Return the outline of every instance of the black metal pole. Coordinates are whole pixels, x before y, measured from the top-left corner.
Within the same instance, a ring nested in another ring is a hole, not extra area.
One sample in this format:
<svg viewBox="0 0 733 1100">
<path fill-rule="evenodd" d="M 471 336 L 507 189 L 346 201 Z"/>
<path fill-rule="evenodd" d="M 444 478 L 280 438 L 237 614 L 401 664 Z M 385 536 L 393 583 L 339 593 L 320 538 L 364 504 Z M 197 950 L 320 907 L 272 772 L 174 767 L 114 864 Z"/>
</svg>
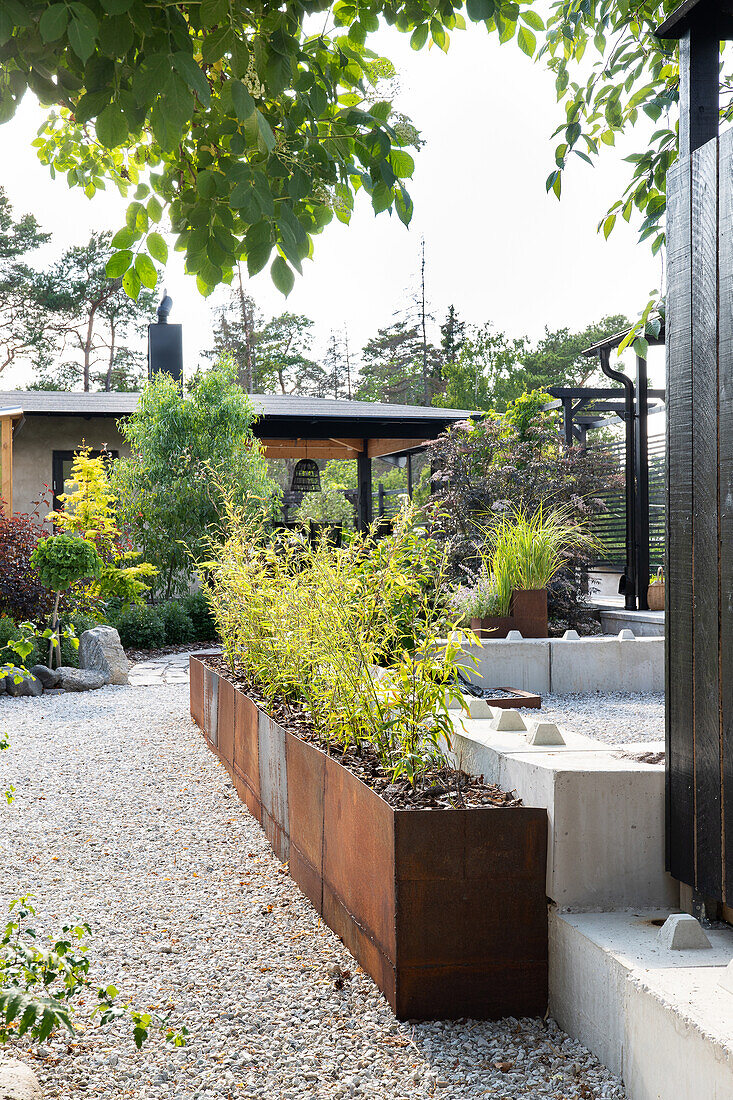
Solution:
<svg viewBox="0 0 733 1100">
<path fill-rule="evenodd" d="M 408 496 L 411 501 L 413 494 L 412 467 L 412 456 L 409 452 L 407 455 L 406 467 L 407 473 L 407 486 Z"/>
<path fill-rule="evenodd" d="M 600 353 L 601 369 L 606 376 L 623 384 L 625 392 L 625 407 L 624 416 L 626 435 L 625 464 L 626 499 L 626 537 L 625 610 L 637 610 L 636 539 L 635 445 L 634 407 L 635 403 L 634 383 L 628 376 L 610 366 L 610 348 L 601 348 Z"/>
<path fill-rule="evenodd" d="M 648 581 L 650 570 L 648 437 L 648 367 L 646 359 L 637 356 L 636 363 L 635 467 L 636 477 L 636 522 L 638 606 L 641 611 L 648 610 Z"/>
<path fill-rule="evenodd" d="M 363 450 L 357 454 L 357 483 L 358 493 L 357 502 L 359 531 L 367 532 L 371 524 L 373 507 L 372 500 L 372 463 L 368 453 L 368 440 L 363 440 Z"/>
</svg>

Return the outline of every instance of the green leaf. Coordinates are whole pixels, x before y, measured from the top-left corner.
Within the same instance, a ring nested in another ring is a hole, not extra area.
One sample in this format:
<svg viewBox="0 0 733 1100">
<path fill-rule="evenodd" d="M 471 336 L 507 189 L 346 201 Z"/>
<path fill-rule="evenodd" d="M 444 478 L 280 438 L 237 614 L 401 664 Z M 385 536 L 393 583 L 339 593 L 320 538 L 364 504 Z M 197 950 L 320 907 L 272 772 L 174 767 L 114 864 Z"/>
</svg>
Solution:
<svg viewBox="0 0 733 1100">
<path fill-rule="evenodd" d="M 604 238 L 607 240 L 615 225 L 617 215 L 613 214 L 606 218 L 603 224 L 603 228 Z"/>
<path fill-rule="evenodd" d="M 62 37 L 68 24 L 69 14 L 65 4 L 58 3 L 46 8 L 41 17 L 39 27 L 42 39 L 46 43 L 56 41 Z"/>
<path fill-rule="evenodd" d="M 133 255 L 130 249 L 124 249 L 113 254 L 107 262 L 105 270 L 108 277 L 113 279 L 121 277 L 130 267 L 133 260 Z"/>
<path fill-rule="evenodd" d="M 128 137 L 129 132 L 127 122 L 121 109 L 115 104 L 110 104 L 101 111 L 97 118 L 95 127 L 97 136 L 102 145 L 108 148 L 115 148 L 123 144 Z"/>
<path fill-rule="evenodd" d="M 240 81 L 232 81 L 231 88 L 232 100 L 237 116 L 240 121 L 245 121 L 250 118 L 255 109 L 255 102 L 243 83 Z"/>
<path fill-rule="evenodd" d="M 147 204 L 147 212 L 151 220 L 156 223 L 160 222 L 162 217 L 163 209 L 157 197 L 152 195 Z"/>
<path fill-rule="evenodd" d="M 545 26 L 544 22 L 537 12 L 531 9 L 520 12 L 520 19 L 527 25 L 540 32 L 544 30 Z"/>
<path fill-rule="evenodd" d="M 200 7 L 200 16 L 202 27 L 210 27 L 215 26 L 225 20 L 229 14 L 229 0 L 202 0 Z"/>
<path fill-rule="evenodd" d="M 171 73 L 170 56 L 166 53 L 161 52 L 149 54 L 135 72 L 132 82 L 132 91 L 139 106 L 147 106 L 154 102 L 157 96 L 167 84 Z"/>
<path fill-rule="evenodd" d="M 259 133 L 268 152 L 272 152 L 275 147 L 276 142 L 275 137 L 269 123 L 259 110 L 256 113 L 256 119 Z"/>
<path fill-rule="evenodd" d="M 416 27 L 411 36 L 410 41 L 411 47 L 416 50 L 422 49 L 427 40 L 429 32 L 429 27 L 427 23 L 423 23 Z"/>
<path fill-rule="evenodd" d="M 208 64 L 212 64 L 221 59 L 232 47 L 235 41 L 235 37 L 230 26 L 218 28 L 206 36 L 202 48 L 202 54 L 204 62 Z"/>
<path fill-rule="evenodd" d="M 204 106 L 209 106 L 211 98 L 209 85 L 204 73 L 190 54 L 181 51 L 173 54 L 173 65 L 183 78 L 190 89 L 197 95 Z"/>
<path fill-rule="evenodd" d="M 215 196 L 217 189 L 216 175 L 212 172 L 206 169 L 198 173 L 196 180 L 196 188 L 202 199 L 209 200 Z"/>
<path fill-rule="evenodd" d="M 149 256 L 144 253 L 139 253 L 135 259 L 135 270 L 139 276 L 141 284 L 149 289 L 153 289 L 156 286 L 158 277 L 156 268 Z"/>
<path fill-rule="evenodd" d="M 285 260 L 279 255 L 274 261 L 270 269 L 272 280 L 274 284 L 283 295 L 288 296 L 294 285 L 295 277 Z"/>
<path fill-rule="evenodd" d="M 269 240 L 255 245 L 247 249 L 247 266 L 249 275 L 252 276 L 256 274 L 264 268 L 272 252 L 272 244 Z"/>
<path fill-rule="evenodd" d="M 390 154 L 388 159 L 393 172 L 396 178 L 408 178 L 412 176 L 414 171 L 415 165 L 414 160 L 411 155 L 402 149 L 394 149 Z"/>
<path fill-rule="evenodd" d="M 122 283 L 123 289 L 129 298 L 137 301 L 141 287 L 141 283 L 139 275 L 134 267 L 130 267 L 123 276 Z"/>
<path fill-rule="evenodd" d="M 150 254 L 154 259 L 163 265 L 167 263 L 168 257 L 168 247 L 166 242 L 159 232 L 151 232 L 147 238 L 147 247 Z"/>
<path fill-rule="evenodd" d="M 112 247 L 116 249 L 127 249 L 133 244 L 136 238 L 135 232 L 126 225 L 116 233 L 111 242 Z"/>
<path fill-rule="evenodd" d="M 102 7 L 111 15 L 117 15 L 127 12 L 132 6 L 134 0 L 101 0 Z"/>
<path fill-rule="evenodd" d="M 76 4 L 74 14 L 68 29 L 68 39 L 72 49 L 83 63 L 86 63 L 94 51 L 95 43 L 98 30 L 98 26 L 96 18 L 90 9 L 84 7 L 80 4 Z"/>
<path fill-rule="evenodd" d="M 528 57 L 533 57 L 537 43 L 536 37 L 533 32 L 524 26 L 520 26 L 518 31 L 517 40 L 520 48 Z"/>
<path fill-rule="evenodd" d="M 485 21 L 493 17 L 495 12 L 495 5 L 494 0 L 467 0 L 466 10 L 469 17 L 474 22 Z"/>
</svg>

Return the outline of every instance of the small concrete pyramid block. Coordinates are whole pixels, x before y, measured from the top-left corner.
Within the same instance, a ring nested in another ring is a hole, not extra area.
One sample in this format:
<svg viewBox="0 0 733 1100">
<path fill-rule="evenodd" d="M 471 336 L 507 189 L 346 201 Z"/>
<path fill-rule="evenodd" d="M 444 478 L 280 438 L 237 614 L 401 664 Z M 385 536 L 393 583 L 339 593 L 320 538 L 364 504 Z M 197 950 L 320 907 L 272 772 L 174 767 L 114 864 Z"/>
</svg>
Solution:
<svg viewBox="0 0 733 1100">
<path fill-rule="evenodd" d="M 673 914 L 668 917 L 658 933 L 658 938 L 664 946 L 671 950 L 693 950 L 711 948 L 711 944 L 700 924 L 694 917 L 688 914 Z"/>
<path fill-rule="evenodd" d="M 718 982 L 719 986 L 733 995 L 733 961 L 723 969 Z"/>
<path fill-rule="evenodd" d="M 493 708 L 493 715 L 492 728 L 500 732 L 511 731 L 526 731 L 527 727 L 523 718 L 518 710 L 510 708 Z"/>
<path fill-rule="evenodd" d="M 491 707 L 486 699 L 464 694 L 464 705 L 472 719 L 491 719 L 494 708 Z"/>
<path fill-rule="evenodd" d="M 528 740 L 531 745 L 542 746 L 556 746 L 565 745 L 565 740 L 557 724 L 552 722 L 541 720 L 535 720 L 530 723 L 529 730 Z"/>
<path fill-rule="evenodd" d="M 519 641 L 523 640 L 523 634 L 518 630 L 510 630 L 506 636 L 506 641 Z"/>
<path fill-rule="evenodd" d="M 618 636 L 619 640 L 635 640 L 635 636 L 632 630 L 628 628 L 624 628 L 619 632 Z"/>
<path fill-rule="evenodd" d="M 564 633 L 561 640 L 570 640 L 568 641 L 580 640 L 580 637 L 577 631 L 573 629 L 567 629 Z"/>
</svg>

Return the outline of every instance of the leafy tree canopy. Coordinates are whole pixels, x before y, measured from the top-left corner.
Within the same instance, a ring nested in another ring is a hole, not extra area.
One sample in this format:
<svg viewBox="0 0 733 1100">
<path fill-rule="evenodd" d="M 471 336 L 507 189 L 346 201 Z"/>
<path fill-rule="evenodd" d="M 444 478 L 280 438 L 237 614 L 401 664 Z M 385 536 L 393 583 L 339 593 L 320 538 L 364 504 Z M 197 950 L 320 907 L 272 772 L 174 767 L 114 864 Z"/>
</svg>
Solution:
<svg viewBox="0 0 733 1100">
<path fill-rule="evenodd" d="M 288 0 L 282 5 L 255 5 L 237 0 L 204 0 L 197 4 L 152 0 L 75 0 L 74 4 L 4 0 L 0 6 L 0 53 L 7 76 L 0 89 L 0 120 L 11 118 L 28 87 L 52 108 L 35 144 L 43 163 L 91 196 L 111 177 L 123 192 L 135 188 L 125 227 L 116 235 L 108 274 L 122 278 L 130 296 L 155 283 L 155 262 L 165 263 L 168 249 L 158 227 L 166 207 L 188 266 L 204 294 L 231 278 L 237 259 L 245 259 L 251 276 L 269 264 L 274 283 L 287 294 L 313 247 L 312 239 L 334 216 L 348 223 L 356 190 L 364 188 L 376 212 L 391 210 L 409 224 L 413 205 L 404 183 L 415 167 L 407 147 L 418 143 L 417 131 L 379 92 L 380 80 L 394 76 L 394 67 L 367 47 L 367 36 L 378 29 L 380 18 L 410 34 L 415 49 L 431 42 L 446 50 L 450 31 L 465 24 L 458 5 L 421 0 L 337 0 Z M 468 0 L 468 14 L 505 40 L 517 35 L 525 50 L 541 22 L 527 0 Z"/>
<path fill-rule="evenodd" d="M 187 591 L 193 557 L 200 556 L 207 536 L 220 528 L 227 498 L 248 514 L 269 514 L 269 505 L 278 488 L 268 477 L 266 463 L 251 429 L 255 416 L 250 400 L 235 380 L 235 368 L 231 359 L 223 359 L 209 371 L 195 375 L 185 395 L 170 375 L 158 374 L 143 390 L 137 410 L 119 426 L 131 449 L 131 457 L 118 460 L 113 467 L 112 485 L 122 523 L 147 562 L 154 564 L 161 572 L 153 582 L 154 592 L 168 596 L 177 591 Z"/>
</svg>

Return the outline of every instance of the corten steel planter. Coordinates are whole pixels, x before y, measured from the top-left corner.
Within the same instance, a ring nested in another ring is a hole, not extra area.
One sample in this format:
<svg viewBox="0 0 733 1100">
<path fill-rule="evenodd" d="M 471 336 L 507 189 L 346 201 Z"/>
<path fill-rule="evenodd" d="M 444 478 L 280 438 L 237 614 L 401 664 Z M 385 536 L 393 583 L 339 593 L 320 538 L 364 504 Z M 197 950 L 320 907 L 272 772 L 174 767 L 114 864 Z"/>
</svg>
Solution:
<svg viewBox="0 0 733 1100">
<path fill-rule="evenodd" d="M 285 730 L 258 709 L 241 690 L 193 656 L 190 661 L 191 714 L 228 771 L 241 798 L 264 829 L 278 857 L 289 864 L 290 874 L 323 918 L 378 985 L 399 1019 L 480 1018 L 544 1014 L 547 1004 L 547 909 L 545 891 L 547 821 L 545 809 L 480 807 L 449 810 L 396 810 L 334 759 Z"/>
<path fill-rule="evenodd" d="M 480 638 L 505 638 L 510 630 L 514 628 L 512 617 L 506 616 L 504 617 L 473 618 L 470 620 L 471 630 Z"/>
<path fill-rule="evenodd" d="M 513 629 L 519 630 L 525 638 L 546 638 L 548 634 L 548 622 L 547 589 L 537 590 L 514 590 L 512 594 L 510 611 L 513 622 Z"/>
</svg>

